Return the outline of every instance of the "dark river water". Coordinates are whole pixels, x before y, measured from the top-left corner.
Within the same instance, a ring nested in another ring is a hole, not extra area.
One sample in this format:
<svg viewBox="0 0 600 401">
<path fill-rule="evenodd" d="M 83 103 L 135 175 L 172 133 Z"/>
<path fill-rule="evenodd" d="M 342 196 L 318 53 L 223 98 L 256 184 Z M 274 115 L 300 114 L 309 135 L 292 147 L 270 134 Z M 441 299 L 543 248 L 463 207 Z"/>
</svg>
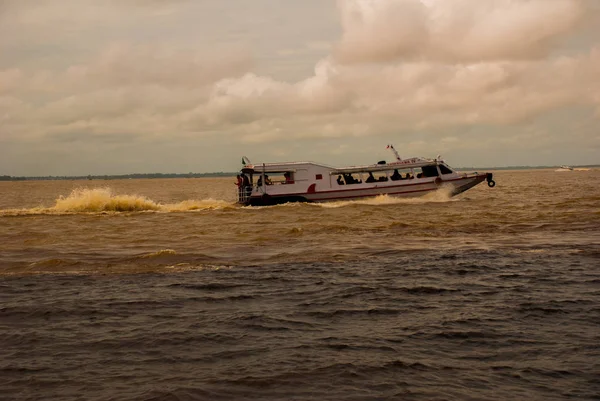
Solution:
<svg viewBox="0 0 600 401">
<path fill-rule="evenodd" d="M 441 192 L 422 199 L 398 200 L 384 197 L 367 201 L 324 204 L 291 204 L 264 208 L 236 207 L 234 178 L 91 181 L 0 182 L 0 400 L 585 400 L 600 399 L 600 169 L 585 171 L 524 170 L 495 172 L 496 188 L 481 185 L 453 199 Z"/>
</svg>

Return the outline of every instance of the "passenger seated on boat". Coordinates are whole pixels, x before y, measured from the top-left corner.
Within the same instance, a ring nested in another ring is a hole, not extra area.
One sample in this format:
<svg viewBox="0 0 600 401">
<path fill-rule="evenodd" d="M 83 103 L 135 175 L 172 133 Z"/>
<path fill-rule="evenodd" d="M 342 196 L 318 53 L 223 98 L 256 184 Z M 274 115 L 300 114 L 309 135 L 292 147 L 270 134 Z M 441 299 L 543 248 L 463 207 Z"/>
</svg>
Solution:
<svg viewBox="0 0 600 401">
<path fill-rule="evenodd" d="M 422 178 L 423 177 L 422 173 L 418 173 L 417 176 L 417 178 Z"/>
<path fill-rule="evenodd" d="M 388 181 L 388 180 L 387 176 L 380 176 L 378 180 L 380 182 L 384 182 Z"/>
<path fill-rule="evenodd" d="M 399 173 L 397 169 L 395 169 L 393 175 L 392 174 L 391 179 L 394 181 L 403 179 L 402 178 L 402 177 L 400 173 Z"/>
<path fill-rule="evenodd" d="M 371 183 L 376 181 L 375 177 L 373 176 L 372 172 L 369 172 L 369 175 L 365 182 L 367 183 Z"/>
<path fill-rule="evenodd" d="M 338 185 L 344 185 L 344 182 L 341 175 L 338 175 L 337 180 Z"/>
<path fill-rule="evenodd" d="M 268 175 L 265 174 L 265 181 L 266 185 L 271 185 L 273 184 Z"/>
<path fill-rule="evenodd" d="M 346 175 L 345 176 L 345 180 L 347 184 L 358 184 L 363 182 L 354 178 L 351 173 Z"/>
<path fill-rule="evenodd" d="M 293 184 L 294 182 L 291 177 L 291 173 L 289 172 L 285 172 L 284 174 L 285 180 L 284 184 Z"/>
<path fill-rule="evenodd" d="M 412 179 L 413 177 L 409 174 L 411 173 L 406 173 L 406 178 L 404 179 Z"/>
</svg>

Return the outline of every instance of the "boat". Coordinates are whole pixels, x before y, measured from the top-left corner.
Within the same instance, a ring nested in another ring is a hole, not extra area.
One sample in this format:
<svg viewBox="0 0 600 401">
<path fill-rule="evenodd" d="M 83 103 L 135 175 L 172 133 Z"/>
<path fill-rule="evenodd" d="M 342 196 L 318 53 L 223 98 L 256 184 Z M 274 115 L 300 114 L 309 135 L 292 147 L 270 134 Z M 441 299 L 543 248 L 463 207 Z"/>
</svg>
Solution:
<svg viewBox="0 0 600 401">
<path fill-rule="evenodd" d="M 557 172 L 577 171 L 588 171 L 592 170 L 590 168 L 582 167 L 573 167 L 565 165 L 561 165 L 558 169 L 554 170 Z"/>
<path fill-rule="evenodd" d="M 385 195 L 393 197 L 417 197 L 445 188 L 451 196 L 458 195 L 486 180 L 489 187 L 495 186 L 492 173 L 469 173 L 457 172 L 438 156 L 434 159 L 415 157 L 402 160 L 392 145 L 387 145 L 397 158 L 392 162 L 382 161 L 369 165 L 342 167 L 335 167 L 312 162 L 286 162 L 253 164 L 246 156 L 242 158 L 243 166 L 238 177 L 238 203 L 250 206 L 263 206 L 295 202 L 322 202 L 346 200 L 357 200 Z"/>
</svg>

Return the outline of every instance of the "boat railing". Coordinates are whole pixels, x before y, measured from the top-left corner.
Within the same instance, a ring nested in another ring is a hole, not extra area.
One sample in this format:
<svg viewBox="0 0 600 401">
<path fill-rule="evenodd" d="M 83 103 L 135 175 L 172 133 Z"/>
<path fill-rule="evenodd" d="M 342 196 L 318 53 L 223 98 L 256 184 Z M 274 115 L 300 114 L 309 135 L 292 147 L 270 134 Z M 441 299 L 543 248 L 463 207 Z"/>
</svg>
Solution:
<svg viewBox="0 0 600 401">
<path fill-rule="evenodd" d="M 246 203 L 250 197 L 250 196 L 252 192 L 252 186 L 248 186 L 244 187 L 241 187 L 237 189 L 238 201 L 238 203 Z"/>
<path fill-rule="evenodd" d="M 468 172 L 458 173 L 463 177 L 470 177 L 479 175 L 480 173 L 476 172 Z"/>
</svg>

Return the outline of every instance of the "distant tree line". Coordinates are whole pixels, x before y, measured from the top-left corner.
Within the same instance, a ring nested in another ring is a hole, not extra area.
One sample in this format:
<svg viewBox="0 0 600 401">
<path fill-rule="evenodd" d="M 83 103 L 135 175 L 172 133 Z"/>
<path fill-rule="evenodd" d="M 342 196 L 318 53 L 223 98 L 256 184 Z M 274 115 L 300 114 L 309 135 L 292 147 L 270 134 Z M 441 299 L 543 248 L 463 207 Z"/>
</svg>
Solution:
<svg viewBox="0 0 600 401">
<path fill-rule="evenodd" d="M 106 180 L 129 179 L 149 179 L 172 178 L 191 178 L 214 177 L 226 177 L 235 176 L 237 173 L 227 172 L 197 173 L 190 173 L 183 174 L 169 173 L 152 173 L 142 174 L 138 173 L 134 174 L 114 175 L 98 175 L 76 176 L 23 176 L 19 177 L 6 175 L 0 175 L 0 181 L 9 181 L 60 180 Z"/>
</svg>

